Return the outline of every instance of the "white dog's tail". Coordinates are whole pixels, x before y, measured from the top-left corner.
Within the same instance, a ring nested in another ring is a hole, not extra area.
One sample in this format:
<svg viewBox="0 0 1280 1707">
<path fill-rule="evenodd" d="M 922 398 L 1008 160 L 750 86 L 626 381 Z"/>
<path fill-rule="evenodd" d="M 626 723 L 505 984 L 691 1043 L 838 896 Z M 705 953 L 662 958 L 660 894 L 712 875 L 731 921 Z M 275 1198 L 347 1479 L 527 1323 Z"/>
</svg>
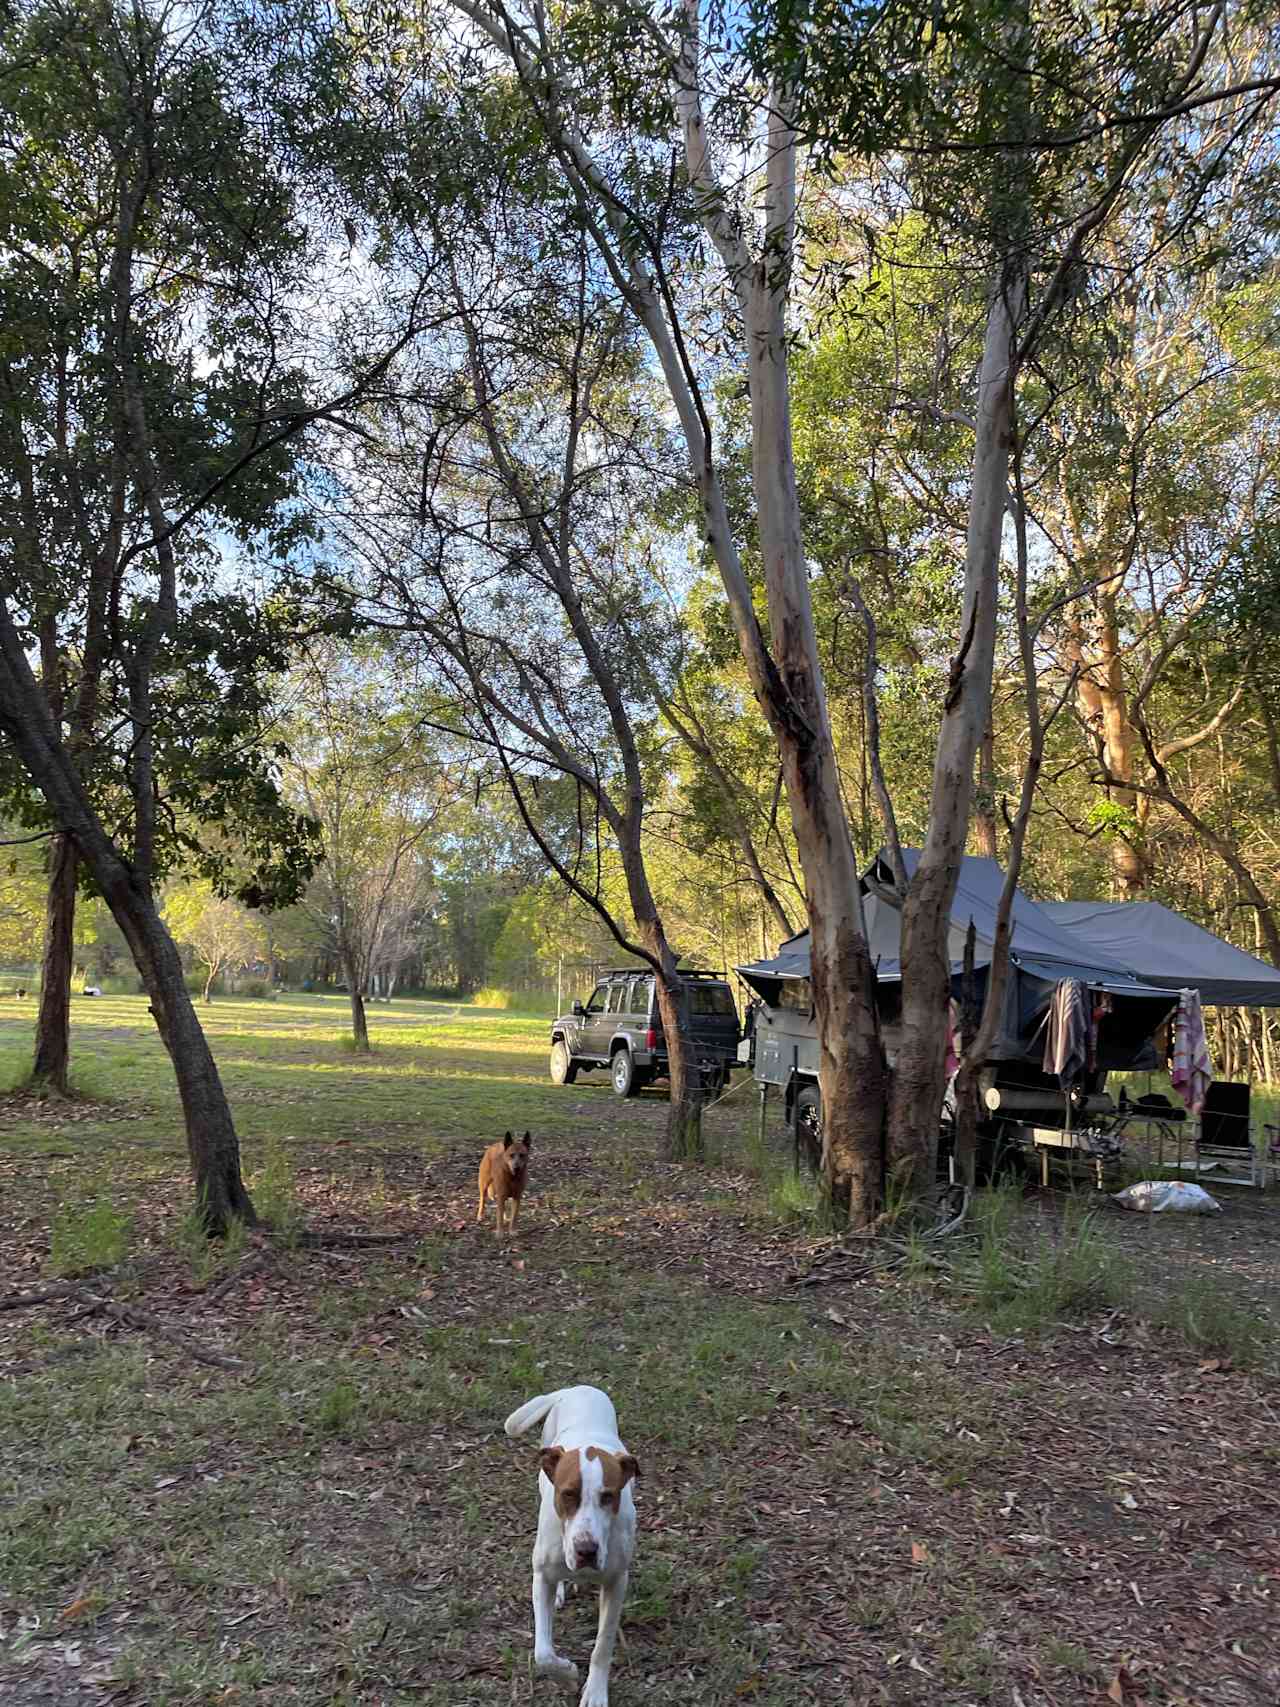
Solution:
<svg viewBox="0 0 1280 1707">
<path fill-rule="evenodd" d="M 515 1438 L 523 1434 L 534 1425 L 544 1420 L 560 1398 L 565 1389 L 561 1389 L 532 1399 L 508 1416 L 505 1425 L 505 1431 L 509 1437 Z"/>
</svg>

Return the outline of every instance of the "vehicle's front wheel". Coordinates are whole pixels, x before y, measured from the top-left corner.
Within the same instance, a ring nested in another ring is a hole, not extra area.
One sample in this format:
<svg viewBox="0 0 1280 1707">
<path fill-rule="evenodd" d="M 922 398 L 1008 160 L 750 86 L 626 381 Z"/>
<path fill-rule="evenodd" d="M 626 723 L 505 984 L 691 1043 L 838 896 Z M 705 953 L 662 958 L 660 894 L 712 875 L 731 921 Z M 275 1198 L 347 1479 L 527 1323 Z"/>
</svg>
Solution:
<svg viewBox="0 0 1280 1707">
<path fill-rule="evenodd" d="M 802 1158 L 815 1174 L 821 1170 L 823 1150 L 822 1107 L 820 1090 L 816 1085 L 808 1084 L 801 1087 L 797 1094 L 794 1113 L 795 1144 L 797 1168 Z"/>
<path fill-rule="evenodd" d="M 550 1076 L 556 1085 L 572 1084 L 577 1077 L 578 1067 L 573 1061 L 566 1044 L 558 1038 L 552 1045 L 550 1056 Z"/>
<path fill-rule="evenodd" d="M 629 1050 L 621 1047 L 615 1054 L 611 1064 L 611 1078 L 614 1091 L 620 1097 L 628 1097 L 633 1095 L 639 1087 L 638 1079 Z"/>
</svg>

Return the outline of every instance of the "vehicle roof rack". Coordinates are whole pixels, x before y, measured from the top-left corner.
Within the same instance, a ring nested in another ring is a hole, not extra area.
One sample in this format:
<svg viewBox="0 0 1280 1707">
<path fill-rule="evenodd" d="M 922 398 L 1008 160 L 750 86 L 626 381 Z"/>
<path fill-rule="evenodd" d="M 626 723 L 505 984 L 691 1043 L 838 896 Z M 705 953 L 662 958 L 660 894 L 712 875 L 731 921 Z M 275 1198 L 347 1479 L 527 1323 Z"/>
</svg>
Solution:
<svg viewBox="0 0 1280 1707">
<path fill-rule="evenodd" d="M 653 969 L 642 964 L 625 967 L 608 967 L 600 969 L 596 976 L 631 976 L 639 974 L 652 975 Z M 681 978 L 703 978 L 727 981 L 726 972 L 705 969 L 678 967 L 677 969 Z"/>
</svg>

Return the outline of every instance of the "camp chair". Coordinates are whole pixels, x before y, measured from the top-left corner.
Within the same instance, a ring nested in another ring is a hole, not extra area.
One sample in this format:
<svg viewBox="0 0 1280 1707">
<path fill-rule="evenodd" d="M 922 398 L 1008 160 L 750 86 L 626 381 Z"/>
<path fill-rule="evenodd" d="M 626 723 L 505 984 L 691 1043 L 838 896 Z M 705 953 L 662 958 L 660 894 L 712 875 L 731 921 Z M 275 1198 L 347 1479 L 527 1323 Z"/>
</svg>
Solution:
<svg viewBox="0 0 1280 1707">
<path fill-rule="evenodd" d="M 1248 1083 L 1216 1080 L 1210 1083 L 1200 1115 L 1196 1149 L 1198 1170 L 1204 1159 L 1248 1168 L 1248 1184 L 1260 1184 L 1258 1160 L 1252 1140 L 1250 1118 L 1250 1087 Z M 1224 1174 L 1222 1180 L 1246 1183 L 1238 1175 Z"/>
</svg>

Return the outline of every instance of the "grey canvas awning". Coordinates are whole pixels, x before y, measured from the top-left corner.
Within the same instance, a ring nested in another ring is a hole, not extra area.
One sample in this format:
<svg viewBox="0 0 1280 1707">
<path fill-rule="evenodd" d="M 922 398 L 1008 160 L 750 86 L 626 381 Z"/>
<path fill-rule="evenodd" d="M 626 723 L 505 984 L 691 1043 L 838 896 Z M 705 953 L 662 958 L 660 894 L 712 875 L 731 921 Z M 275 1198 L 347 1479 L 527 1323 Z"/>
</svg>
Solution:
<svg viewBox="0 0 1280 1707">
<path fill-rule="evenodd" d="M 1073 901 L 1042 904 L 1041 909 L 1058 926 L 1095 951 L 1125 962 L 1148 984 L 1171 990 L 1191 987 L 1199 992 L 1202 1002 L 1209 1005 L 1280 1006 L 1280 970 L 1221 939 L 1172 910 L 1156 902 L 1109 903 Z"/>
</svg>

